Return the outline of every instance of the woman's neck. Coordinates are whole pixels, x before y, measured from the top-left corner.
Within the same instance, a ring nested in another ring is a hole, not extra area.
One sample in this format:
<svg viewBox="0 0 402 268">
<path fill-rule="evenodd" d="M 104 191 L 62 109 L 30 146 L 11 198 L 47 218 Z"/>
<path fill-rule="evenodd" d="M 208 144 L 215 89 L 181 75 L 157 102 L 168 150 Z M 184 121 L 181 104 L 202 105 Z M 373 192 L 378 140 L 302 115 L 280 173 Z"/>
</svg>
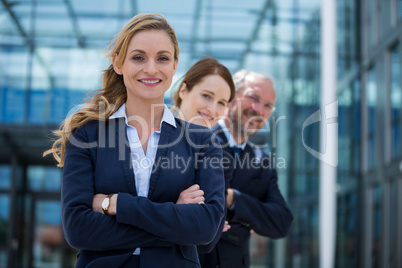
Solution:
<svg viewBox="0 0 402 268">
<path fill-rule="evenodd" d="M 126 104 L 126 113 L 128 124 L 135 127 L 140 126 L 144 130 L 143 124 L 146 124 L 147 128 L 150 129 L 159 128 L 162 118 L 164 111 L 164 104 L 163 100 L 155 102 L 156 101 L 152 101 L 146 102 L 148 101 L 138 100 L 134 99 L 134 100 L 127 99 Z"/>
<path fill-rule="evenodd" d="M 155 131 L 159 131 L 164 111 L 164 105 L 163 100 L 156 102 L 149 102 L 141 100 L 129 100 L 129 97 L 126 102 L 126 113 L 128 124 L 134 127 L 137 131 L 138 136 L 141 142 L 142 147 L 145 155 L 146 155 L 147 149 L 148 140 L 151 134 Z"/>
<path fill-rule="evenodd" d="M 178 112 L 176 118 L 180 119 L 184 121 L 186 121 L 186 117 L 185 119 L 184 114 L 179 112 L 179 114 Z"/>
</svg>

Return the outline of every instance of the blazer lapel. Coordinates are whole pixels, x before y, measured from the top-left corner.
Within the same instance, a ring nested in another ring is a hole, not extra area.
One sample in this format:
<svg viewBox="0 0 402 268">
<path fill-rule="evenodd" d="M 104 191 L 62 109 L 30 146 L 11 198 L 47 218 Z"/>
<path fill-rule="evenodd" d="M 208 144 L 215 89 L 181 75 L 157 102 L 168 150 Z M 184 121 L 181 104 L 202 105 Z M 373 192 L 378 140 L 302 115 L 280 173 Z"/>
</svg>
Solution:
<svg viewBox="0 0 402 268">
<path fill-rule="evenodd" d="M 230 152 L 231 150 L 229 146 L 228 141 L 225 134 L 223 130 L 219 125 L 220 124 L 217 124 L 211 128 L 211 131 L 215 134 L 213 135 L 219 137 L 220 140 L 221 138 L 222 145 L 221 143 L 221 148 L 226 149 L 228 149 Z"/>
<path fill-rule="evenodd" d="M 253 173 L 258 170 L 251 168 L 260 165 L 256 163 L 255 154 L 252 147 L 247 143 L 247 144 L 240 158 L 238 165 L 241 168 L 234 169 L 233 174 L 233 178 L 231 184 L 231 186 L 238 188 L 244 187 L 248 182 L 247 178 L 253 177 Z M 235 160 L 232 149 L 229 147 L 227 138 L 219 124 L 217 124 L 211 129 L 223 142 L 222 146 L 223 150 L 226 150 L 229 154 L 233 156 L 233 162 Z M 234 168 L 234 162 L 231 166 Z"/>
<path fill-rule="evenodd" d="M 129 145 L 127 134 L 127 127 L 124 118 L 119 118 L 114 121 L 116 121 L 115 125 L 116 147 L 115 147 L 118 151 L 119 158 L 127 184 L 128 188 L 130 194 L 137 196 L 135 184 L 135 178 L 132 165 L 131 156 L 131 151 Z"/>
<path fill-rule="evenodd" d="M 172 126 L 165 122 L 162 123 L 162 124 L 159 142 L 157 151 L 150 179 L 148 197 L 150 200 L 153 194 L 157 184 L 159 178 L 159 174 L 161 169 L 161 161 L 166 158 L 168 147 L 170 148 L 169 144 L 172 139 L 173 134 L 176 129 Z"/>
<path fill-rule="evenodd" d="M 252 167 L 255 167 L 259 165 L 256 163 L 255 154 L 252 148 L 249 144 L 247 144 L 240 158 L 239 164 L 239 168 L 237 168 L 234 172 L 232 181 L 234 186 L 237 188 L 242 188 L 246 186 L 248 184 L 249 180 L 244 178 L 254 178 L 253 174 L 258 170 Z"/>
</svg>

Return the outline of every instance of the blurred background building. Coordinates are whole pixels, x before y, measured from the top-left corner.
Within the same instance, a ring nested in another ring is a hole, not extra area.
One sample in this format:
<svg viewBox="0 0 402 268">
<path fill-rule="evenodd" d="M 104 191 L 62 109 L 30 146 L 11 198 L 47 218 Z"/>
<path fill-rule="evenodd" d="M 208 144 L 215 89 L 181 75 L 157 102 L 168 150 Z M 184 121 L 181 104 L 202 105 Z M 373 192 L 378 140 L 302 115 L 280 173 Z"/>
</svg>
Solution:
<svg viewBox="0 0 402 268">
<path fill-rule="evenodd" d="M 102 53 L 110 40 L 133 15 L 144 12 L 164 14 L 176 30 L 181 50 L 176 80 L 196 61 L 205 56 L 215 57 L 228 67 L 232 73 L 242 68 L 269 73 L 275 77 L 278 97 L 277 109 L 267 126 L 268 130 L 256 137 L 259 142 L 268 142 L 270 147 L 265 149 L 276 159 L 280 185 L 294 213 L 295 219 L 288 238 L 275 241 L 254 235 L 251 244 L 253 267 L 319 267 L 319 160 L 309 153 L 305 146 L 319 151 L 319 123 L 303 126 L 307 118 L 320 109 L 320 7 L 326 1 L 310 0 L 152 0 L 0 0 L 0 267 L 74 267 L 76 251 L 64 241 L 61 225 L 60 198 L 61 172 L 50 158 L 42 158 L 42 152 L 51 146 L 51 130 L 55 130 L 71 109 L 81 103 L 86 93 L 101 88 L 101 73 L 109 64 Z M 402 108 L 401 70 L 402 24 L 402 0 L 337 0 L 337 88 L 339 136 L 337 175 L 336 251 L 335 267 L 402 267 Z M 170 102 L 173 89 L 166 94 L 166 103 Z"/>
</svg>

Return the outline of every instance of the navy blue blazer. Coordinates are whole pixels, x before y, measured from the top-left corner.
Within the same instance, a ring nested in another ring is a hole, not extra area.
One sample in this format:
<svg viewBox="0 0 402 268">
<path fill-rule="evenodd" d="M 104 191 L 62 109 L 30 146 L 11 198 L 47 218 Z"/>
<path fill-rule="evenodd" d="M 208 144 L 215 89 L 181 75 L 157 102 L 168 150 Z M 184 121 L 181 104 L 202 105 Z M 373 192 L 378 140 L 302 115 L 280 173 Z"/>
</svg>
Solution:
<svg viewBox="0 0 402 268">
<path fill-rule="evenodd" d="M 211 144 L 212 132 L 208 129 L 176 119 L 176 128 L 166 123 L 162 123 L 160 139 L 150 181 L 148 198 L 137 196 L 134 175 L 131 165 L 130 150 L 126 134 L 126 125 L 123 118 L 107 120 L 106 122 L 92 121 L 77 129 L 70 138 L 67 144 L 63 173 L 62 194 L 62 222 L 66 239 L 71 246 L 79 249 L 77 267 L 102 267 L 101 262 L 110 267 L 119 267 L 137 247 L 141 248 L 140 262 L 142 267 L 200 267 L 196 245 L 207 244 L 214 239 L 223 220 L 225 199 L 224 194 L 224 181 L 223 168 L 216 163 L 222 158 L 222 150 Z M 93 195 L 100 193 L 106 194 L 118 193 L 116 216 L 103 215 L 92 210 Z M 181 192 L 197 182 L 204 192 L 205 204 L 175 204 Z"/>
<path fill-rule="evenodd" d="M 223 233 L 219 241 L 213 250 L 207 254 L 200 254 L 200 258 L 202 267 L 211 267 L 232 268 L 249 267 L 250 263 L 249 244 L 250 234 L 250 230 L 254 230 L 257 234 L 273 238 L 281 238 L 286 236 L 290 228 L 293 217 L 291 212 L 279 189 L 277 182 L 277 173 L 274 167 L 268 161 L 272 160 L 265 154 L 257 162 L 255 152 L 248 143 L 240 158 L 240 161 L 233 173 L 233 177 L 228 187 L 238 190 L 234 192 L 235 205 L 234 210 L 227 210 L 227 219 L 231 227 L 227 232 Z M 217 124 L 212 129 L 214 134 L 222 145 L 225 152 L 232 153 L 231 149 L 228 145 L 227 139 L 221 127 Z M 234 158 L 229 159 L 233 162 Z M 231 164 L 234 168 L 234 162 Z"/>
</svg>

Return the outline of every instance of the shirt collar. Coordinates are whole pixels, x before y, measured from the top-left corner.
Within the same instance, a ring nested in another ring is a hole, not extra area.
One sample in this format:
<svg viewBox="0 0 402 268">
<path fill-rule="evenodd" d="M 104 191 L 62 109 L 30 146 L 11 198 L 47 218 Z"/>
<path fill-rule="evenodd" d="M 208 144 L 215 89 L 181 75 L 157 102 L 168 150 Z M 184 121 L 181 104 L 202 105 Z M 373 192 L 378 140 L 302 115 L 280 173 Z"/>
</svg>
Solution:
<svg viewBox="0 0 402 268">
<path fill-rule="evenodd" d="M 246 140 L 243 144 L 240 145 L 238 144 L 237 143 L 230 132 L 225 123 L 223 119 L 220 119 L 218 122 L 219 126 L 222 128 L 223 132 L 225 135 L 228 141 L 229 146 L 232 147 L 237 147 L 242 149 L 243 150 L 245 149 L 247 142 Z"/>
<path fill-rule="evenodd" d="M 175 119 L 172 113 L 165 104 L 164 106 L 164 110 L 160 126 L 162 126 L 162 123 L 165 122 L 176 128 L 176 124 Z M 109 119 L 124 118 L 127 125 L 127 118 L 125 106 L 125 102 L 116 112 L 109 117 Z"/>
</svg>

